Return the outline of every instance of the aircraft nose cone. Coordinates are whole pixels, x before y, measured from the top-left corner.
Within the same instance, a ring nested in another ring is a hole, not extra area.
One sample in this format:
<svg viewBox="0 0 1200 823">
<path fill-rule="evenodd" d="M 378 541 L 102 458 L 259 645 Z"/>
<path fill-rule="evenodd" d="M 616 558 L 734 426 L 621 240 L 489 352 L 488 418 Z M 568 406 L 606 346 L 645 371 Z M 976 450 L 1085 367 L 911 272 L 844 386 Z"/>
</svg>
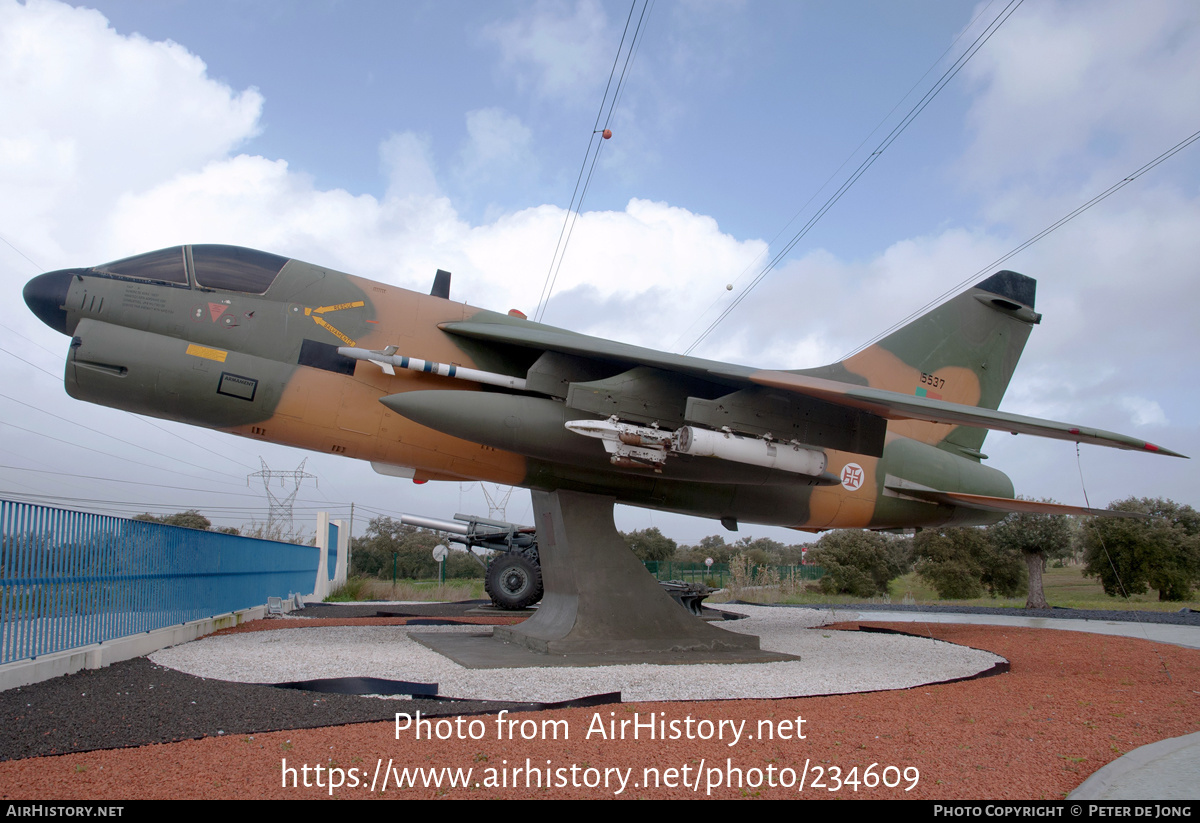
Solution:
<svg viewBox="0 0 1200 823">
<path fill-rule="evenodd" d="M 42 274 L 30 280 L 23 289 L 23 299 L 31 311 L 48 326 L 64 334 L 69 334 L 67 327 L 67 314 L 65 307 L 69 286 L 75 270 L 61 270 Z"/>
</svg>

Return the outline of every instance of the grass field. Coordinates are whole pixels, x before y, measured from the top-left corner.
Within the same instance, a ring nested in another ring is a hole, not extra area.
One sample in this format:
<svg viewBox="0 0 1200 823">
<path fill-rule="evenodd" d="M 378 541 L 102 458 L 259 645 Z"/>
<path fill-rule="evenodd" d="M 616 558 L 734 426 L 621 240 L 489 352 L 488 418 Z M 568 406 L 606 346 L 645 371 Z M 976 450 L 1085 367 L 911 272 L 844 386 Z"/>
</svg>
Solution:
<svg viewBox="0 0 1200 823">
<path fill-rule="evenodd" d="M 847 605 L 861 602 L 924 605 L 955 605 L 1024 608 L 1025 595 L 1015 598 L 980 598 L 965 600 L 943 600 L 938 598 L 936 591 L 913 572 L 891 582 L 889 596 L 865 600 L 842 595 L 825 595 L 809 591 L 787 592 L 777 587 L 750 587 L 734 591 L 727 589 L 709 599 L 716 604 L 731 599 L 768 603 Z M 1050 606 L 1085 609 L 1139 610 L 1173 612 L 1187 607 L 1200 611 L 1200 600 L 1194 596 L 1190 601 L 1160 602 L 1155 591 L 1125 599 L 1106 596 L 1098 580 L 1084 577 L 1080 565 L 1063 568 L 1047 568 L 1043 576 L 1046 597 Z M 400 580 L 395 587 L 387 580 L 352 578 L 344 588 L 327 598 L 327 603 L 365 600 L 455 601 L 485 598 L 482 579 L 452 580 L 442 587 L 435 581 Z"/>
<path fill-rule="evenodd" d="M 1043 574 L 1043 584 L 1048 603 L 1052 606 L 1068 608 L 1164 611 L 1171 612 L 1185 608 L 1200 609 L 1200 601 L 1194 596 L 1188 601 L 1163 602 L 1158 600 L 1157 590 L 1127 598 L 1107 596 L 1097 578 L 1084 577 L 1081 566 L 1069 566 L 1064 568 L 1047 568 Z M 941 601 L 934 590 L 913 573 L 892 582 L 890 588 L 893 602 L 902 602 L 907 595 L 918 603 L 952 603 L 956 604 L 1024 608 L 1025 595 L 1015 598 L 986 598 L 958 601 Z"/>
<path fill-rule="evenodd" d="M 1084 577 L 1081 565 L 1062 568 L 1047 568 L 1042 576 L 1047 601 L 1053 607 L 1088 609 L 1134 610 L 1174 612 L 1186 607 L 1200 610 L 1200 601 L 1195 596 L 1189 601 L 1160 602 L 1156 591 L 1126 599 L 1106 595 L 1097 579 Z M 1024 594 L 1016 598 L 996 598 L 986 597 L 963 600 L 945 600 L 938 598 L 936 591 L 914 572 L 892 581 L 888 596 L 865 600 L 849 596 L 802 592 L 792 596 L 780 596 L 779 592 L 750 589 L 737 592 L 738 598 L 749 601 L 841 605 L 865 602 L 919 605 L 954 605 L 1023 608 L 1026 601 Z"/>
</svg>

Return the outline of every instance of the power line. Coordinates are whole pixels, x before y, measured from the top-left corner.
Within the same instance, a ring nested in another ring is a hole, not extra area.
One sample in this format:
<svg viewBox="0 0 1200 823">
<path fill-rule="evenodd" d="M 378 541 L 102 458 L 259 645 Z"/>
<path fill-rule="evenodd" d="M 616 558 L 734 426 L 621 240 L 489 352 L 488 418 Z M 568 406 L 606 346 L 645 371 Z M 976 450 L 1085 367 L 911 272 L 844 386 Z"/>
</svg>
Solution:
<svg viewBox="0 0 1200 823">
<path fill-rule="evenodd" d="M 1197 131 L 1133 172 L 1003 255 L 980 269 L 866 342 L 841 358 L 846 359 L 871 345 L 943 301 L 983 275 L 1040 240 L 1121 189 L 1199 139 L 1200 131 Z"/>
<path fill-rule="evenodd" d="M 129 416 L 191 446 L 199 448 L 196 443 L 189 439 L 167 429 L 142 416 L 132 412 L 124 411 Z M 206 454 L 221 457 L 247 469 L 253 468 L 253 466 L 224 453 L 205 450 Z M 213 442 L 222 442 L 211 436 L 209 430 L 203 429 L 193 429 L 208 436 Z M 232 477 L 234 475 L 226 475 Z M 217 472 L 223 474 L 224 472 Z"/>
<path fill-rule="evenodd" d="M 19 255 L 31 264 L 39 273 L 46 270 L 26 255 L 6 238 L 0 235 L 0 240 L 8 246 Z"/>
<path fill-rule="evenodd" d="M 571 198 L 557 242 L 534 316 L 534 320 L 540 322 L 544 315 L 565 257 L 567 246 L 580 213 L 606 136 L 612 134 L 608 130 L 616 104 L 625 86 L 626 77 L 639 44 L 639 36 L 642 31 L 651 0 L 643 0 L 643 7 L 628 48 L 625 52 L 625 62 L 610 102 L 609 94 L 629 29 L 638 0 L 633 0 L 605 90 Z M 609 103 L 607 117 L 604 113 L 605 102 Z M 602 116 L 605 121 L 601 127 Z M 602 134 L 598 141 L 597 134 Z"/>
<path fill-rule="evenodd" d="M 80 479 L 98 480 L 107 483 L 116 483 L 129 485 L 150 486 L 158 489 L 186 491 L 212 495 L 226 495 L 246 498 L 246 492 L 241 490 L 235 492 L 166 485 L 144 481 L 134 481 L 100 476 L 82 475 L 71 472 L 64 472 L 45 469 L 37 469 L 8 465 L 0 465 L 0 469 L 31 472 Z M 319 505 L 330 504 L 340 506 L 348 505 L 326 499 L 322 501 L 314 500 L 301 500 L 297 502 Z"/>
<path fill-rule="evenodd" d="M 93 452 L 104 456 L 121 460 L 158 471 L 171 472 L 175 474 L 180 474 L 172 469 L 165 467 L 156 466 L 138 461 L 130 458 L 71 442 L 40 432 L 17 425 L 7 421 L 0 420 L 0 425 L 5 425 L 21 431 L 61 443 L 70 447 Z M 182 475 L 206 482 L 224 482 L 202 477 L 189 474 Z"/>
<path fill-rule="evenodd" d="M 771 239 L 766 248 L 755 257 L 737 276 L 732 282 L 736 284 L 766 255 L 770 248 L 800 216 L 816 198 L 863 148 L 870 139 L 892 116 L 926 78 L 968 33 L 983 14 L 994 4 L 995 0 L 990 0 L 963 29 L 959 34 L 912 85 L 889 111 L 846 157 L 841 163 L 810 196 Z M 690 324 L 681 332 L 668 349 L 674 351 L 694 326 L 720 303 L 724 296 L 724 293 L 709 305 L 704 311 L 697 314 Z"/>
<path fill-rule="evenodd" d="M 159 456 L 161 453 L 149 448 L 102 431 L 62 416 L 53 413 L 34 405 L 0 392 L 0 397 L 46 415 L 124 444 L 150 453 Z M 171 457 L 173 461 L 235 479 L 240 479 L 232 475 L 212 469 L 208 467 L 186 461 L 176 457 Z"/>
<path fill-rule="evenodd" d="M 1024 0 L 1010 0 L 1009 3 L 947 70 L 873 151 L 825 202 L 782 249 L 778 252 L 753 280 L 683 353 L 689 354 L 731 313 L 737 308 L 754 289 L 791 251 L 794 247 L 839 200 L 895 141 L 995 33 L 1021 4 Z"/>
</svg>

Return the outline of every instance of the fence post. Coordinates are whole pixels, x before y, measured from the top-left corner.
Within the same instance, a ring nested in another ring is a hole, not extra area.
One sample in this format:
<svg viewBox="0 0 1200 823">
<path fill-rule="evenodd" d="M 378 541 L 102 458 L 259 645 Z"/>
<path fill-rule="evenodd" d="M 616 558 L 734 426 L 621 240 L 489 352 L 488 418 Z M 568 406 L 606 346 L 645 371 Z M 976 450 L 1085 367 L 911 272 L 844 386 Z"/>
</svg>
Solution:
<svg viewBox="0 0 1200 823">
<path fill-rule="evenodd" d="M 329 528 L 329 512 L 317 512 L 316 544 L 318 551 L 318 565 L 312 598 L 316 602 L 323 601 L 329 592 L 328 546 Z"/>
<path fill-rule="evenodd" d="M 331 585 L 335 588 L 342 586 L 346 583 L 348 572 L 347 564 L 348 560 L 350 534 L 347 522 L 343 520 L 334 520 L 333 525 L 337 528 L 336 567 Z"/>
</svg>

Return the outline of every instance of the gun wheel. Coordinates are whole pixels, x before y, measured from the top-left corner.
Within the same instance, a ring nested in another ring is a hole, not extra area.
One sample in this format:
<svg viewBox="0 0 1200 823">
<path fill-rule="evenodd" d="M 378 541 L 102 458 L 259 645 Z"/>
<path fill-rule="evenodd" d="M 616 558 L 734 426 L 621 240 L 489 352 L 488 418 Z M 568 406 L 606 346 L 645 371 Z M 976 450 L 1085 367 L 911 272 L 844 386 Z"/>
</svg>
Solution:
<svg viewBox="0 0 1200 823">
<path fill-rule="evenodd" d="M 492 561 L 487 570 L 485 588 L 492 601 L 498 608 L 512 610 L 524 609 L 539 601 L 543 595 L 543 586 L 540 567 L 526 556 L 518 552 L 509 552 Z"/>
</svg>

